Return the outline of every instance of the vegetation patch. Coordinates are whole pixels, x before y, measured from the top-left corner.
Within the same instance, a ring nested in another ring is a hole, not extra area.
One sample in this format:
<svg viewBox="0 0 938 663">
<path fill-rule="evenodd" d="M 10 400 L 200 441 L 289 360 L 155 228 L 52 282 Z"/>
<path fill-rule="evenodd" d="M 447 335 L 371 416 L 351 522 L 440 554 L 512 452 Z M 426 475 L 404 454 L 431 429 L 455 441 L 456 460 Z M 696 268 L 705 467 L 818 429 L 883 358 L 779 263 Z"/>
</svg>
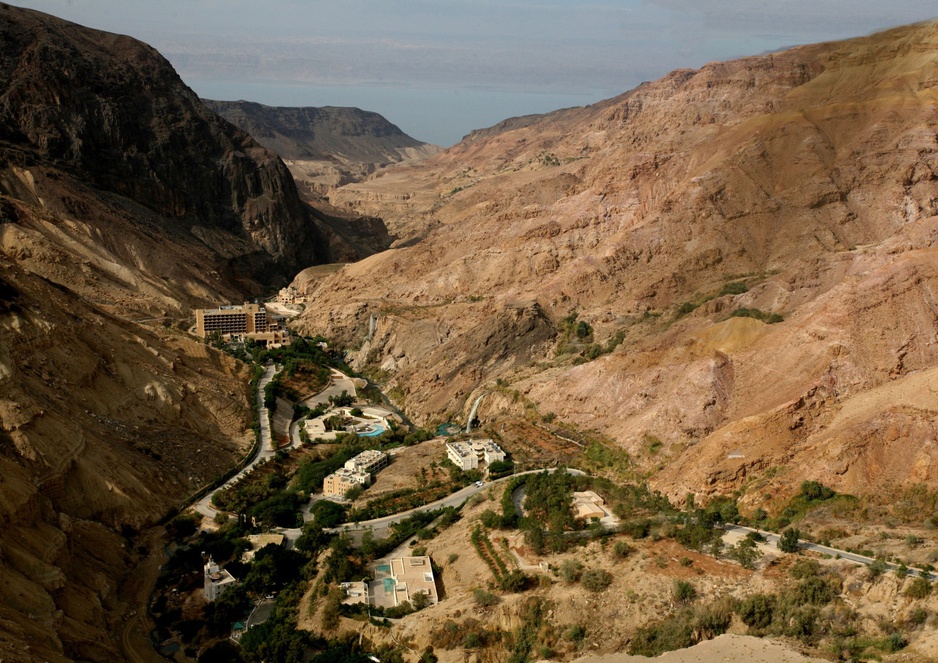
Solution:
<svg viewBox="0 0 938 663">
<path fill-rule="evenodd" d="M 785 319 L 780 314 L 772 312 L 766 312 L 756 308 L 736 308 L 730 315 L 730 317 L 747 317 L 756 319 L 769 324 L 781 323 Z"/>
</svg>

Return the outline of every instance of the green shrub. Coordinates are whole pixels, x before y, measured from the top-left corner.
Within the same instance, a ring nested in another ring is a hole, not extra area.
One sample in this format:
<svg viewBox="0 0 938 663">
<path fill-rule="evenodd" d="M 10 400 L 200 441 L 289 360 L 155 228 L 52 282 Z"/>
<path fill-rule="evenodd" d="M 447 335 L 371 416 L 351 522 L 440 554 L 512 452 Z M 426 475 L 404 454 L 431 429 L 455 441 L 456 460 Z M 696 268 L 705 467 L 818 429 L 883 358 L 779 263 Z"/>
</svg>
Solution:
<svg viewBox="0 0 938 663">
<path fill-rule="evenodd" d="M 802 580 L 808 578 L 820 576 L 820 565 L 816 560 L 806 559 L 799 559 L 791 568 L 790 573 L 795 579 Z"/>
<path fill-rule="evenodd" d="M 697 591 L 691 583 L 684 580 L 678 579 L 674 581 L 673 592 L 673 597 L 676 602 L 680 604 L 686 604 L 691 602 L 697 597 Z"/>
<path fill-rule="evenodd" d="M 648 537 L 651 527 L 651 522 L 648 518 L 643 519 L 628 521 L 622 524 L 620 528 L 622 532 L 627 534 L 636 541 Z"/>
<path fill-rule="evenodd" d="M 676 312 L 678 317 L 690 314 L 692 312 L 699 306 L 693 303 L 688 301 L 683 303 L 678 307 Z"/>
<path fill-rule="evenodd" d="M 906 639 L 899 633 L 893 633 L 884 640 L 881 645 L 881 649 L 886 652 L 891 653 L 897 652 L 906 647 L 908 643 Z"/>
<path fill-rule="evenodd" d="M 731 295 L 738 295 L 747 292 L 749 289 L 744 281 L 735 281 L 724 284 L 720 291 L 718 296 Z"/>
<path fill-rule="evenodd" d="M 825 605 L 833 600 L 837 593 L 834 587 L 828 582 L 817 576 L 813 576 L 802 581 L 795 587 L 790 596 L 799 605 L 807 605 L 807 604 L 820 606 Z"/>
<path fill-rule="evenodd" d="M 888 568 L 887 564 L 883 559 L 877 558 L 868 567 L 868 576 L 870 581 L 874 581 L 882 575 L 883 575 Z"/>
<path fill-rule="evenodd" d="M 914 599 L 924 599 L 931 593 L 932 589 L 931 585 L 928 579 L 920 577 L 917 577 L 913 579 L 904 593 L 907 597 Z"/>
<path fill-rule="evenodd" d="M 482 589 L 475 589 L 473 592 L 473 599 L 476 604 L 482 607 L 491 607 L 499 603 L 500 599 L 497 595 Z"/>
<path fill-rule="evenodd" d="M 561 579 L 568 583 L 574 583 L 580 580 L 583 572 L 583 564 L 577 560 L 573 559 L 568 559 L 561 563 L 559 570 L 559 575 Z"/>
<path fill-rule="evenodd" d="M 483 526 L 490 529 L 498 529 L 501 525 L 502 521 L 502 517 L 497 513 L 491 509 L 487 509 L 480 515 L 480 520 Z"/>
<path fill-rule="evenodd" d="M 569 640 L 567 641 L 578 643 L 585 639 L 586 633 L 586 629 L 582 626 L 578 624 L 575 624 L 566 629 L 563 634 L 564 639 Z"/>
<path fill-rule="evenodd" d="M 483 641 L 479 634 L 474 632 L 470 632 L 464 637 L 463 642 L 463 647 L 468 649 L 471 648 L 477 648 L 483 645 Z"/>
<path fill-rule="evenodd" d="M 764 322 L 768 324 L 774 324 L 784 321 L 784 317 L 779 314 L 771 312 L 766 312 L 756 308 L 738 308 L 731 313 L 731 317 L 747 317 L 756 319 Z"/>
<path fill-rule="evenodd" d="M 689 647 L 704 639 L 713 638 L 725 632 L 731 622 L 732 612 L 729 602 L 721 602 L 708 606 L 704 606 L 696 609 L 686 608 L 656 624 L 641 628 L 634 636 L 629 649 L 629 654 L 653 657 L 665 652 Z"/>
<path fill-rule="evenodd" d="M 914 626 L 922 626 L 927 620 L 929 615 L 928 611 L 920 607 L 917 607 L 911 611 L 907 619 L 907 624 Z"/>
<path fill-rule="evenodd" d="M 584 572 L 581 578 L 581 584 L 589 591 L 597 593 L 604 591 L 610 586 L 613 580 L 613 576 L 607 571 L 600 569 L 591 569 Z"/>
<path fill-rule="evenodd" d="M 827 500 L 833 498 L 836 493 L 831 489 L 816 481 L 803 481 L 800 488 L 800 494 L 810 500 Z"/>
<path fill-rule="evenodd" d="M 773 620 L 776 601 L 774 595 L 755 594 L 742 601 L 737 608 L 737 612 L 744 623 L 751 628 L 762 629 L 768 628 Z"/>
</svg>

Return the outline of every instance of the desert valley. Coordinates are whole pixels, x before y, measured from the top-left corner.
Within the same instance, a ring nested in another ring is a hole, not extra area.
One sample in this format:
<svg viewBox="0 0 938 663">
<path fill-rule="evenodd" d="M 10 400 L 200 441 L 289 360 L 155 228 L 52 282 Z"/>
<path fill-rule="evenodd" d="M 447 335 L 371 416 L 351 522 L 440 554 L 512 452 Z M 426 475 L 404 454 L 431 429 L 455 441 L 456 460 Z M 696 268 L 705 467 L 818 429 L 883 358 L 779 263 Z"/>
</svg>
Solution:
<svg viewBox="0 0 938 663">
<path fill-rule="evenodd" d="M 342 107 L 293 108 L 199 98 L 156 49 L 135 40 L 0 2 L 0 661 L 592 662 L 663 661 L 938 661 L 938 265 L 938 22 L 680 70 L 590 106 L 506 119 L 445 149 L 413 138 L 377 113 Z"/>
</svg>

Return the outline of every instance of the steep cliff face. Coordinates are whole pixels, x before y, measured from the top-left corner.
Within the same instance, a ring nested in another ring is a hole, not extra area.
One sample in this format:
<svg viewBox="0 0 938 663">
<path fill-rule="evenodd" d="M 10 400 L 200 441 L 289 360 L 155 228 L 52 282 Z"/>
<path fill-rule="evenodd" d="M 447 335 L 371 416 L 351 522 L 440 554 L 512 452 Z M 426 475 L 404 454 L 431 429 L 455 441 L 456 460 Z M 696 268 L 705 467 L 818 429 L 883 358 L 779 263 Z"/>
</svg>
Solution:
<svg viewBox="0 0 938 663">
<path fill-rule="evenodd" d="M 475 135 L 417 167 L 391 170 L 335 193 L 333 202 L 382 217 L 401 240 L 395 248 L 311 285 L 318 307 L 306 311 L 306 326 L 357 341 L 367 336 L 371 315 L 377 323 L 358 360 L 379 365 L 424 420 L 466 415 L 473 394 L 507 384 L 544 413 L 608 434 L 650 470 L 662 467 L 656 486 L 675 495 L 740 488 L 771 466 L 793 468 L 774 480 L 779 495 L 805 476 L 824 479 L 840 489 L 864 493 L 881 481 L 938 483 L 929 473 L 934 437 L 926 415 L 938 402 L 901 403 L 899 385 L 938 365 L 934 346 L 933 266 L 938 208 L 938 77 L 938 24 L 906 27 L 870 37 L 679 71 L 600 104 L 507 123 Z M 571 354 L 558 334 L 552 344 L 523 334 L 506 339 L 513 349 L 503 360 L 478 364 L 471 380 L 445 399 L 435 379 L 484 350 L 492 339 L 469 331 L 491 328 L 505 304 L 533 300 L 556 330 L 572 311 L 591 325 L 594 334 Z M 401 362 L 398 340 L 426 326 L 428 320 L 461 320 L 424 349 L 410 348 Z M 494 396 L 483 401 L 481 417 L 521 415 L 523 400 Z M 728 317 L 740 308 L 779 314 L 784 323 Z M 642 449 L 646 433 L 665 441 L 663 454 L 651 458 Z M 915 476 L 906 473 L 899 447 L 917 458 Z M 896 446 L 877 444 L 887 429 Z M 623 339 L 613 352 L 601 354 L 615 337 Z M 726 458 L 739 447 L 744 458 Z"/>
<path fill-rule="evenodd" d="M 10 661 L 120 660 L 118 640 L 111 635 L 128 605 L 117 589 L 132 568 L 132 541 L 122 535 L 155 522 L 182 499 L 230 467 L 251 444 L 250 415 L 246 368 L 172 329 L 152 330 L 108 314 L 65 288 L 28 273 L 4 258 L 0 260 L 0 468 L 0 584 L 1 656 Z"/>
<path fill-rule="evenodd" d="M 373 168 L 400 162 L 424 158 L 440 152 L 441 148 L 412 138 L 379 114 L 355 108 L 331 107 L 274 107 L 252 102 L 203 100 L 206 106 L 246 132 L 285 159 L 305 161 L 330 161 L 350 166 L 354 164 L 369 165 Z"/>
<path fill-rule="evenodd" d="M 41 14 L 0 4 L 0 531 L 0 659 L 13 661 L 122 660 L 121 618 L 140 606 L 120 589 L 140 558 L 142 542 L 133 532 L 151 526 L 187 496 L 231 467 L 252 444 L 250 398 L 246 368 L 180 331 L 188 326 L 192 305 L 238 300 L 331 253 L 353 251 L 310 212 L 278 157 L 205 108 L 156 52 L 129 38 L 93 31 Z"/>
<path fill-rule="evenodd" d="M 279 157 L 204 107 L 165 60 L 153 49 L 129 37 L 91 30 L 42 14 L 0 4 L 0 140 L 7 161 L 22 168 L 37 163 L 48 164 L 97 188 L 136 201 L 161 217 L 160 224 L 186 229 L 189 243 L 201 242 L 230 260 L 244 277 L 256 278 L 262 269 L 288 274 L 327 257 L 325 242 L 298 196 L 292 179 Z"/>
<path fill-rule="evenodd" d="M 379 114 L 354 108 L 328 107 L 273 107 L 246 101 L 203 101 L 207 106 L 281 156 L 295 179 L 301 196 L 320 211 L 316 218 L 355 251 L 351 258 L 363 257 L 386 249 L 393 242 L 382 221 L 373 215 L 363 215 L 331 205 L 330 199 L 337 187 L 363 179 L 380 168 L 395 164 L 419 162 L 440 152 L 442 148 L 413 139 Z M 350 252 L 340 253 L 336 256 L 347 260 Z"/>
</svg>

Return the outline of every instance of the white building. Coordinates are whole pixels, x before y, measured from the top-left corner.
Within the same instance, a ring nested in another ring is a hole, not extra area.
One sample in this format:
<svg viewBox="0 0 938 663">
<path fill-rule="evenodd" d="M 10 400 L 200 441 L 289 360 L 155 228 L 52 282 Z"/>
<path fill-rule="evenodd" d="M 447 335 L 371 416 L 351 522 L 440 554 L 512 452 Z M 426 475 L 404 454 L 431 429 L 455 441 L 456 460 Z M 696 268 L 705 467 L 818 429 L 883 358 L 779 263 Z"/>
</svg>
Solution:
<svg viewBox="0 0 938 663">
<path fill-rule="evenodd" d="M 210 557 L 204 567 L 204 583 L 203 592 L 207 601 L 213 601 L 229 589 L 235 586 L 238 582 L 226 569 L 219 569 L 218 565 Z"/>
<path fill-rule="evenodd" d="M 487 464 L 498 461 L 504 461 L 506 456 L 505 452 L 491 439 L 478 439 L 471 442 L 473 448 L 477 455 L 482 457 Z"/>
<path fill-rule="evenodd" d="M 467 442 L 458 441 L 446 442 L 446 448 L 449 459 L 464 471 L 474 469 L 479 466 L 480 461 L 490 464 L 497 461 L 505 461 L 506 453 L 491 439 L 480 439 Z"/>
<path fill-rule="evenodd" d="M 388 465 L 388 455 L 382 451 L 373 449 L 364 451 L 348 461 L 344 465 L 345 469 L 352 471 L 374 473 L 382 469 Z"/>
<path fill-rule="evenodd" d="M 464 471 L 478 468 L 478 457 L 471 445 L 465 442 L 459 441 L 446 442 L 446 447 L 448 458 L 458 467 Z"/>
</svg>

